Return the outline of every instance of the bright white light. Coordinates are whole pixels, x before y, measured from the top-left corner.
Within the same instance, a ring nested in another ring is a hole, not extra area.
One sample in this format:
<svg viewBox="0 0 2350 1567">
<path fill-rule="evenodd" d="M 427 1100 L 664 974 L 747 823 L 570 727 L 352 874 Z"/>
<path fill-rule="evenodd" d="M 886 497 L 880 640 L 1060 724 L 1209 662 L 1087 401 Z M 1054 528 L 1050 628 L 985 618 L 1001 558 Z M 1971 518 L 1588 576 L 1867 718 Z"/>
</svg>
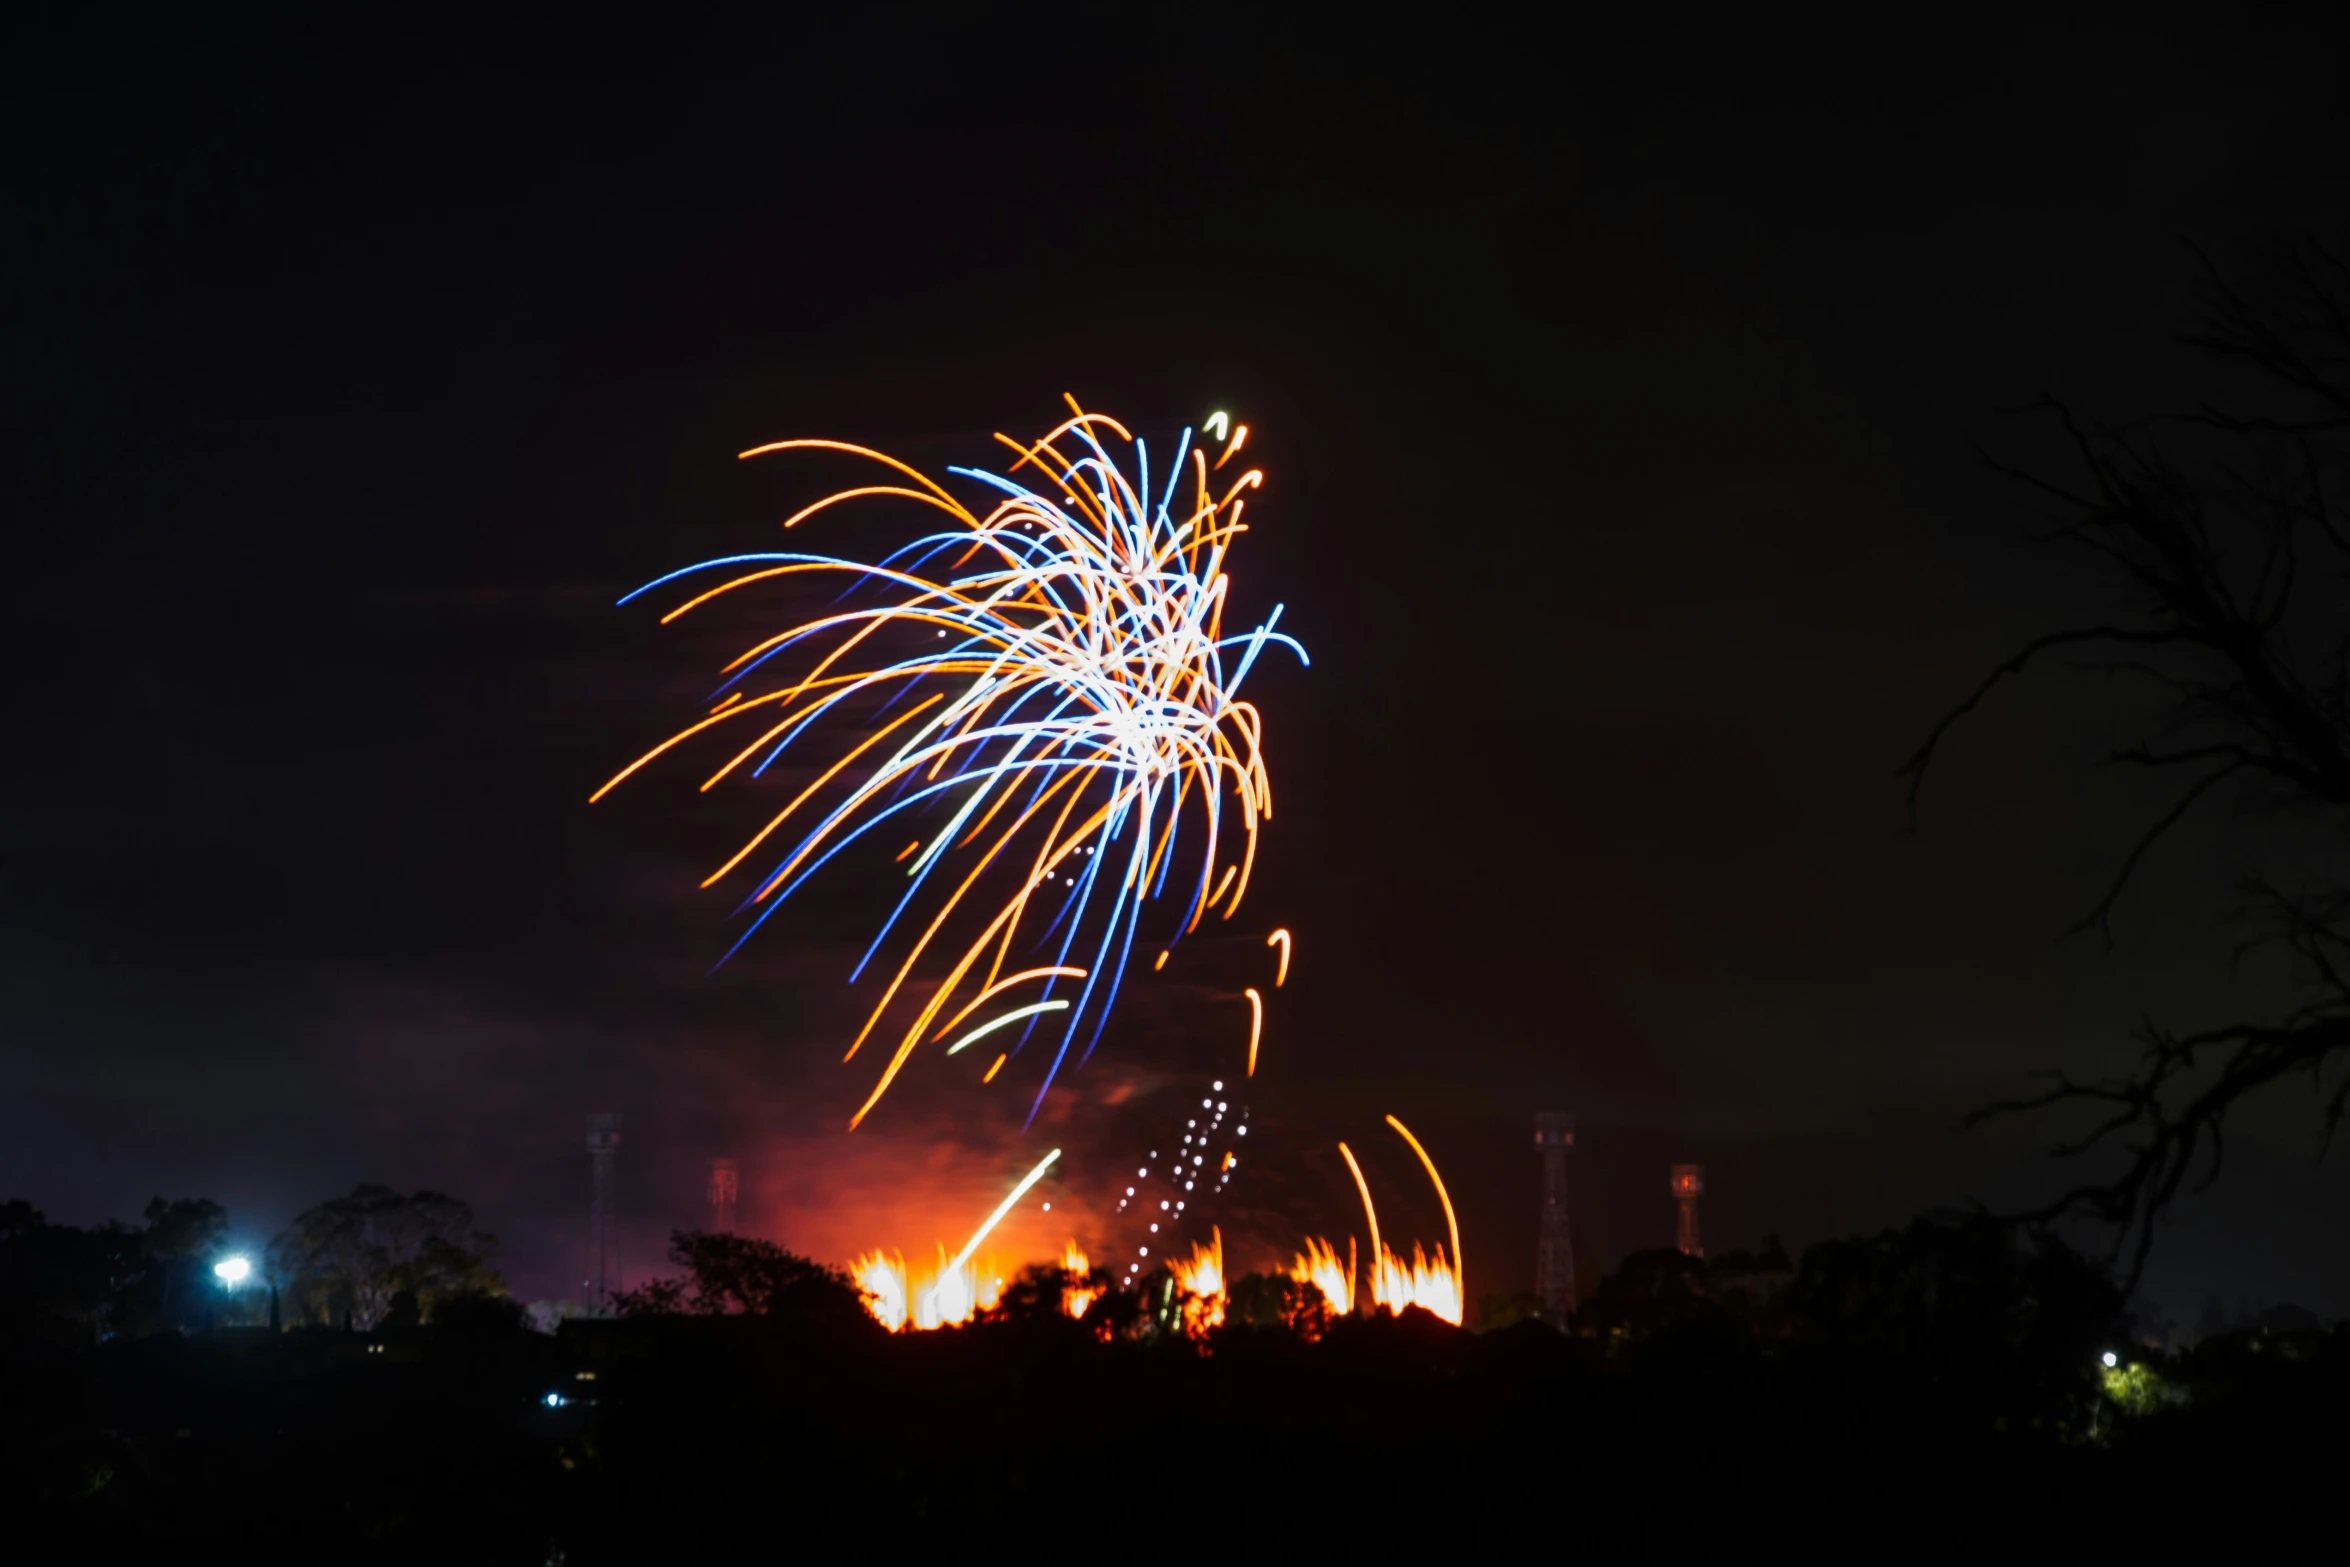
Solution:
<svg viewBox="0 0 2350 1567">
<path fill-rule="evenodd" d="M 1214 1091 L 1221 1092 L 1224 1086 L 1222 1081 L 1219 1080 L 1214 1082 L 1212 1086 Z"/>
<path fill-rule="evenodd" d="M 217 1278 L 223 1283 L 232 1287 L 243 1282 L 251 1275 L 252 1269 L 248 1259 L 241 1256 L 232 1256 L 216 1264 L 213 1270 Z"/>
<path fill-rule="evenodd" d="M 2100 1357 L 2103 1365 L 2109 1369 L 2117 1368 L 2119 1361 L 2119 1357 L 2115 1352 L 2107 1351 Z"/>
<path fill-rule="evenodd" d="M 548 1392 L 543 1399 L 544 1405 L 549 1408 L 559 1408 L 564 1406 L 567 1401 L 560 1392 Z"/>
</svg>

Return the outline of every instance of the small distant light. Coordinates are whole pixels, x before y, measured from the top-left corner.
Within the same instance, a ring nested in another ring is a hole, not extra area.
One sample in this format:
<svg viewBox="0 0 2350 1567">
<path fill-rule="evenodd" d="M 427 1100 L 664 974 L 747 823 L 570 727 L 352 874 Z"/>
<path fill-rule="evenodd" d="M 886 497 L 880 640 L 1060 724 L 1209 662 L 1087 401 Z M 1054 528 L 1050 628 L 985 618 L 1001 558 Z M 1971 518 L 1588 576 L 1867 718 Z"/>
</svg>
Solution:
<svg viewBox="0 0 2350 1567">
<path fill-rule="evenodd" d="M 563 1407 L 567 1401 L 560 1392 L 548 1392 L 543 1399 L 544 1405 L 550 1409 Z"/>
<path fill-rule="evenodd" d="M 1050 1211 L 1052 1206 L 1050 1201 L 1045 1201 L 1042 1205 L 1042 1210 L 1048 1212 Z"/>
<path fill-rule="evenodd" d="M 1126 1189 L 1126 1195 L 1131 1198 L 1135 1193 L 1135 1189 L 1130 1187 Z"/>
<path fill-rule="evenodd" d="M 1212 1105 L 1212 1099 L 1203 1098 L 1202 1104 L 1202 1108 L 1210 1108 Z"/>
<path fill-rule="evenodd" d="M 1168 1200 L 1161 1200 L 1161 1206 L 1162 1210 L 1166 1210 L 1169 1206 Z"/>
<path fill-rule="evenodd" d="M 1215 1107 L 1220 1116 L 1226 1109 L 1226 1105 L 1222 1102 L 1218 1102 Z"/>
<path fill-rule="evenodd" d="M 1159 1226 L 1156 1222 L 1152 1222 L 1149 1227 L 1151 1233 L 1158 1233 Z"/>
<path fill-rule="evenodd" d="M 2119 1363 L 2119 1357 L 2115 1352 L 2107 1351 L 2100 1356 L 2102 1363 L 2108 1369 L 2116 1368 Z"/>
<path fill-rule="evenodd" d="M 1248 1128 L 1245 1123 L 1237 1128 L 1236 1135 L 1245 1136 Z"/>
<path fill-rule="evenodd" d="M 216 1276 L 222 1283 L 233 1286 L 243 1282 L 249 1277 L 252 1271 L 249 1260 L 241 1256 L 233 1256 L 216 1263 L 213 1270 Z"/>
<path fill-rule="evenodd" d="M 1219 1080 L 1212 1084 L 1213 1091 L 1218 1092 L 1223 1091 L 1224 1084 Z"/>
<path fill-rule="evenodd" d="M 1148 1256 L 1148 1247 L 1146 1245 L 1138 1247 L 1138 1254 L 1144 1256 Z"/>
<path fill-rule="evenodd" d="M 1138 1177 L 1147 1178 L 1148 1172 L 1147 1167 L 1138 1168 Z"/>
</svg>

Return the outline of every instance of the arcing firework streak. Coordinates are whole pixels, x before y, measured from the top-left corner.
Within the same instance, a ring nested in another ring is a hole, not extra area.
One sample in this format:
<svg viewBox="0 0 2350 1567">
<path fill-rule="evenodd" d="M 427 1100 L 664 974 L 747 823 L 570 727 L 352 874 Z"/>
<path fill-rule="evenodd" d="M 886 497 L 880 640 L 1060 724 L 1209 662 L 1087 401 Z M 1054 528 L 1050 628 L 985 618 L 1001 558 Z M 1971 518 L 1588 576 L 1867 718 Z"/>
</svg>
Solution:
<svg viewBox="0 0 2350 1567">
<path fill-rule="evenodd" d="M 899 854 L 912 883 L 850 977 L 854 983 L 911 909 L 931 912 L 847 1053 L 853 1059 L 963 903 L 1010 891 L 966 947 L 960 932 L 938 949 L 954 959 L 904 1032 L 852 1127 L 871 1109 L 928 1031 L 940 1040 L 981 1006 L 1038 979 L 1021 1043 L 1049 1012 L 1061 1031 L 1037 1104 L 1083 1028 L 1089 1055 L 1116 995 L 1145 902 L 1162 896 L 1178 858 L 1177 827 L 1190 803 L 1203 823 L 1196 870 L 1175 880 L 1186 934 L 1213 908 L 1228 920 L 1246 894 L 1260 822 L 1272 812 L 1258 711 L 1236 693 L 1268 642 L 1304 650 L 1274 628 L 1282 609 L 1246 635 L 1224 636 L 1225 557 L 1242 526 L 1243 493 L 1263 482 L 1254 468 L 1225 483 L 1214 476 L 1245 442 L 1247 430 L 1216 414 L 1205 427 L 1224 442 L 1214 462 L 1186 429 L 1155 503 L 1146 446 L 1108 416 L 1084 413 L 1071 398 L 1072 416 L 1032 445 L 996 436 L 1019 457 L 1006 474 L 950 468 L 1001 496 L 983 517 L 906 464 L 866 448 L 821 439 L 778 442 L 741 455 L 814 448 L 871 458 L 911 481 L 843 489 L 798 511 L 786 528 L 853 497 L 890 496 L 946 512 L 956 526 L 909 542 L 876 565 L 800 553 L 729 556 L 667 575 L 620 602 L 700 570 L 756 564 L 668 612 L 663 623 L 743 585 L 802 572 L 840 572 L 883 585 L 890 602 L 828 614 L 762 640 L 727 665 L 718 708 L 620 772 L 594 798 L 685 739 L 725 726 L 758 731 L 702 787 L 707 790 L 748 763 L 755 778 L 830 711 L 873 691 L 908 705 L 837 759 L 702 884 L 707 887 L 741 866 L 845 769 L 895 742 L 750 890 L 742 909 L 760 911 L 727 956 L 826 861 L 904 812 L 937 812 L 937 830 Z M 828 648 L 800 678 L 756 692 L 748 688 L 772 658 L 801 646 Z M 893 662 L 873 662 L 896 634 L 921 629 L 940 645 Z M 1244 842 L 1218 869 L 1227 789 L 1238 801 Z M 1004 972 L 1028 924 L 1026 949 L 1060 938 L 1048 964 Z M 1110 457 L 1105 434 L 1132 448 L 1133 478 Z M 1074 1003 L 1045 1004 L 1062 981 L 1081 986 Z M 1170 506 L 1187 477 L 1192 498 L 1180 516 Z M 1241 649 L 1228 677 L 1225 650 Z"/>
</svg>

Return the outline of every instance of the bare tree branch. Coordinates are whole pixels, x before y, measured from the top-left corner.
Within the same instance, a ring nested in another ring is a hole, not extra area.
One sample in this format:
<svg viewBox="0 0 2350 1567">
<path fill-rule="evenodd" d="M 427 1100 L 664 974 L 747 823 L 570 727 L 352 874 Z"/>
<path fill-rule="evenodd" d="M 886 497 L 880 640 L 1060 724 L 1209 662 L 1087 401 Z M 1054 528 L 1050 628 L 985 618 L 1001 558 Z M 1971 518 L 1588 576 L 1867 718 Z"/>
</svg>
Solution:
<svg viewBox="0 0 2350 1567">
<path fill-rule="evenodd" d="M 2169 744 L 2127 743 L 2107 760 L 2150 770 L 2204 769 L 2139 835 L 2099 900 L 2066 933 L 2095 928 L 2111 942 L 2111 915 L 2148 853 L 2208 793 L 2230 778 L 2260 779 L 2271 791 L 2246 807 L 2308 809 L 2338 835 L 2350 815 L 2350 628 L 2350 529 L 2331 507 L 2329 477 L 2350 466 L 2350 264 L 2313 239 L 2274 248 L 2249 288 L 2236 286 L 2204 258 L 2205 319 L 2183 341 L 2226 362 L 2249 366 L 2276 395 L 2277 405 L 2237 411 L 2215 407 L 2095 427 L 2052 398 L 2034 405 L 2057 419 L 2082 474 L 2067 479 L 1985 457 L 1986 463 L 2062 508 L 2053 536 L 2101 561 L 2129 603 L 2122 617 L 2039 636 L 1999 665 L 1939 721 L 1902 768 L 1912 831 L 1924 775 L 1953 727 L 2044 650 L 2072 644 L 2109 643 L 2148 651 L 2100 665 L 2163 697 Z M 2053 1150 L 2063 1158 L 2119 1153 L 2120 1174 L 2079 1184 L 2015 1219 L 2035 1224 L 2082 1216 L 2112 1227 L 2133 1285 L 2143 1270 L 2159 1217 L 2191 1179 L 2198 1188 L 2219 1178 L 2229 1112 L 2247 1098 L 2306 1072 L 2318 1101 L 2321 1156 L 2350 1110 L 2350 887 L 2322 880 L 2291 896 L 2263 885 L 2239 916 L 2255 928 L 2236 954 L 2281 945 L 2293 960 L 2302 1000 L 2271 1022 L 2241 1021 L 2182 1035 L 2146 1022 L 2135 1032 L 2141 1054 L 2127 1075 L 2091 1082 L 2052 1072 L 2042 1090 L 1985 1107 L 1967 1120 L 2072 1106 L 2092 1113 L 2086 1128 Z M 2307 538 L 2337 564 L 2322 578 L 2300 570 Z M 2321 630 L 2322 652 L 2296 648 L 2294 628 Z M 2309 602 L 2312 581 L 2334 597 Z"/>
</svg>

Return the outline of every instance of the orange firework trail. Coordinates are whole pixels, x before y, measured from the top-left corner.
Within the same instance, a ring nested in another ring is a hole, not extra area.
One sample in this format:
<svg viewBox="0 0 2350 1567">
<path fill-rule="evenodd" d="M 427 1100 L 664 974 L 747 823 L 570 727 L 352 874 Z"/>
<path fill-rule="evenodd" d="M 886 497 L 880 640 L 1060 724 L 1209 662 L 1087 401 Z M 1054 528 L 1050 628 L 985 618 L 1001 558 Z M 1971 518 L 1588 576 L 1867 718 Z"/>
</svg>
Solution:
<svg viewBox="0 0 2350 1567">
<path fill-rule="evenodd" d="M 1381 1244 L 1376 1213 L 1367 1183 L 1357 1161 L 1343 1141 L 1337 1144 L 1362 1196 L 1371 1235 L 1368 1287 L 1372 1304 L 1397 1313 L 1414 1304 L 1457 1326 L 1465 1319 L 1465 1282 L 1459 1259 L 1458 1226 L 1450 1200 L 1434 1164 L 1424 1147 L 1392 1114 L 1386 1120 L 1409 1143 L 1426 1168 L 1445 1211 L 1452 1248 L 1450 1259 L 1440 1245 L 1432 1262 L 1415 1243 L 1410 1264 Z M 1308 1257 L 1299 1259 L 1302 1267 L 1311 1261 L 1311 1242 Z"/>
<path fill-rule="evenodd" d="M 886 498 L 943 514 L 944 525 L 873 564 L 795 552 L 726 557 L 664 576 L 638 594 L 717 566 L 744 568 L 669 611 L 664 623 L 745 586 L 806 573 L 849 573 L 853 591 L 877 585 L 884 602 L 836 610 L 759 640 L 726 666 L 725 701 L 617 774 L 593 799 L 683 742 L 726 725 L 746 739 L 702 786 L 706 790 L 744 769 L 755 778 L 842 705 L 879 696 L 911 705 L 839 756 L 707 879 L 705 887 L 734 872 L 869 751 L 875 757 L 838 785 L 846 794 L 769 863 L 742 904 L 758 913 L 728 956 L 820 867 L 904 811 L 939 810 L 945 823 L 899 855 L 911 884 L 851 975 L 853 983 L 907 924 L 899 962 L 847 1053 L 853 1059 L 927 956 L 947 960 L 945 973 L 901 1033 L 851 1126 L 867 1115 L 941 1015 L 1010 986 L 1002 975 L 1020 939 L 1062 937 L 1052 964 L 1014 977 L 1042 982 L 1036 1004 L 990 1019 L 955 1049 L 1001 1024 L 1024 1020 L 1022 1042 L 1050 1010 L 1060 1037 L 1035 1101 L 1039 1104 L 1082 1029 L 1090 1053 L 1114 1003 L 1145 903 L 1161 898 L 1176 865 L 1179 822 L 1197 817 L 1202 840 L 1175 887 L 1185 906 L 1173 928 L 1188 934 L 1211 909 L 1229 920 L 1245 896 L 1271 794 L 1257 709 L 1237 693 L 1268 644 L 1304 651 L 1275 628 L 1281 607 L 1247 633 L 1225 634 L 1226 561 L 1259 470 L 1217 477 L 1248 435 L 1220 414 L 1204 427 L 1224 442 L 1213 463 L 1187 429 L 1156 491 L 1146 443 L 1070 399 L 1071 416 L 1032 443 L 997 437 L 1016 457 L 1003 474 L 958 467 L 948 472 L 994 493 L 983 511 L 887 454 L 827 439 L 776 442 L 744 452 L 833 451 L 882 465 L 889 481 L 843 489 L 798 510 L 787 528 L 856 498 Z M 768 674 L 769 662 L 794 649 L 812 660 L 796 677 Z M 1051 995 L 1063 979 L 1079 992 L 1071 1001 Z"/>
</svg>

